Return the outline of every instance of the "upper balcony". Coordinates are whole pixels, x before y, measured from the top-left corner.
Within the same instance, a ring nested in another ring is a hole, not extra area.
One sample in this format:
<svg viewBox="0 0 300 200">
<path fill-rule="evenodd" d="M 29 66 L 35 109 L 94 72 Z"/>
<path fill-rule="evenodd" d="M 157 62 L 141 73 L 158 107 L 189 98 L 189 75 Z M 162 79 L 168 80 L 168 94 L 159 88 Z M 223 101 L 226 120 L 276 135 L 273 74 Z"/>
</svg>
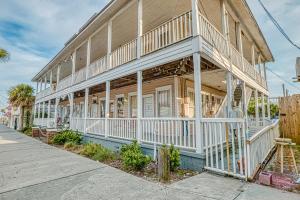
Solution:
<svg viewBox="0 0 300 200">
<path fill-rule="evenodd" d="M 37 95 L 37 99 L 47 96 L 54 92 L 60 91 L 66 88 L 77 84 L 125 64 L 177 43 L 193 36 L 193 22 L 190 1 L 179 2 L 178 5 L 171 4 L 171 0 L 167 1 L 163 3 L 159 0 L 143 0 L 142 9 L 138 9 L 138 2 L 132 1 L 125 6 L 121 11 L 117 13 L 99 28 L 91 33 L 87 38 L 71 51 L 65 54 L 64 58 L 49 70 L 45 72 L 42 79 L 39 79 L 38 87 L 40 91 Z M 218 9 L 213 9 L 213 5 L 218 6 L 219 0 L 215 0 L 206 2 L 208 0 L 200 0 L 203 1 L 199 6 L 198 18 L 199 26 L 199 34 L 202 39 L 202 52 L 208 57 L 214 60 L 220 67 L 224 67 L 232 71 L 237 71 L 244 74 L 266 89 L 267 87 L 263 63 L 270 60 L 264 59 L 262 55 L 246 28 L 241 26 L 236 25 L 241 23 L 236 21 L 232 10 L 229 5 L 225 11 L 227 29 L 222 28 L 222 17 Z M 143 23 L 139 23 L 138 18 L 142 18 Z M 203 4 L 212 6 L 204 7 Z"/>
</svg>

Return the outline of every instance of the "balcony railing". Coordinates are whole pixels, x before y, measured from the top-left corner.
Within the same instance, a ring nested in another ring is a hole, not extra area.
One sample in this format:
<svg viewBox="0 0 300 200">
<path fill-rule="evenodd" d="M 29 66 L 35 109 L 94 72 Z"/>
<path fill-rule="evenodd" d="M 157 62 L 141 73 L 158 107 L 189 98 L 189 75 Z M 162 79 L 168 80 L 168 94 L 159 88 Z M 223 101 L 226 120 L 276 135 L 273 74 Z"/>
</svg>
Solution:
<svg viewBox="0 0 300 200">
<path fill-rule="evenodd" d="M 107 60 L 107 56 L 105 56 L 101 58 L 92 63 L 89 67 L 88 74 L 89 72 L 88 77 L 90 78 L 102 73 L 108 70 L 107 63 L 108 65 Z"/>
<path fill-rule="evenodd" d="M 81 82 L 85 80 L 86 78 L 86 67 L 83 68 L 79 70 L 80 71 L 75 72 L 74 79 L 74 84 L 80 83 Z"/>
<path fill-rule="evenodd" d="M 112 64 L 112 68 L 113 68 L 131 61 L 135 59 L 136 59 L 137 55 L 137 42 L 135 38 L 134 40 L 133 40 L 117 49 L 111 53 Z"/>
<path fill-rule="evenodd" d="M 166 22 L 154 29 L 148 32 L 143 35 L 141 40 L 142 42 L 141 54 L 144 55 L 155 51 L 185 39 L 191 36 L 192 34 L 192 23 L 191 12 L 189 12 L 170 20 Z"/>
<path fill-rule="evenodd" d="M 210 44 L 218 51 L 219 56 L 225 57 L 229 60 L 231 59 L 233 65 L 234 65 L 242 71 L 247 74 L 254 80 L 261 85 L 266 88 L 266 84 L 265 81 L 260 74 L 256 69 L 256 67 L 248 62 L 238 50 L 236 50 L 234 46 L 228 42 L 228 41 L 224 35 L 218 31 L 218 29 L 206 18 L 201 14 L 199 14 L 199 19 L 200 35 Z"/>
<path fill-rule="evenodd" d="M 204 40 L 210 44 L 216 51 L 214 51 L 221 60 L 226 58 L 226 61 L 221 64 L 227 63 L 231 60 L 232 64 L 238 68 L 262 86 L 266 88 L 267 82 L 256 69 L 253 65 L 248 62 L 243 56 L 226 38 L 210 21 L 201 14 L 199 14 L 199 28 L 200 34 Z M 192 17 L 191 10 L 164 23 L 142 35 L 141 40 L 141 56 L 143 56 L 151 53 L 183 40 L 192 36 Z M 137 39 L 135 39 L 121 46 L 112 52 L 109 56 L 105 56 L 97 60 L 89 65 L 87 70 L 83 68 L 75 73 L 73 83 L 72 82 L 72 75 L 69 76 L 60 81 L 57 86 L 56 91 L 64 89 L 74 84 L 82 82 L 86 79 L 86 73 L 88 70 L 88 79 L 116 67 L 129 62 L 137 58 Z M 37 98 L 41 98 L 45 95 L 45 91 L 37 94 Z"/>
<path fill-rule="evenodd" d="M 56 90 L 58 91 L 66 88 L 70 86 L 71 86 L 72 80 L 72 75 L 70 75 L 64 78 L 65 79 L 60 80 L 57 86 L 57 89 Z"/>
</svg>

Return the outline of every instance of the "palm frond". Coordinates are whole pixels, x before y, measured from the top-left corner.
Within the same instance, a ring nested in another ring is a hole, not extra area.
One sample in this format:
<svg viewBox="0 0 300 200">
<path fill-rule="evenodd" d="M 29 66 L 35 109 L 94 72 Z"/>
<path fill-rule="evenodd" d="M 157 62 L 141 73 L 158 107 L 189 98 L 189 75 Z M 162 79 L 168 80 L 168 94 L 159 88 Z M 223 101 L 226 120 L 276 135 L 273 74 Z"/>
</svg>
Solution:
<svg viewBox="0 0 300 200">
<path fill-rule="evenodd" d="M 9 51 L 7 51 L 4 49 L 0 48 L 0 61 L 3 62 L 7 62 L 9 60 L 10 56 L 8 52 Z"/>
</svg>

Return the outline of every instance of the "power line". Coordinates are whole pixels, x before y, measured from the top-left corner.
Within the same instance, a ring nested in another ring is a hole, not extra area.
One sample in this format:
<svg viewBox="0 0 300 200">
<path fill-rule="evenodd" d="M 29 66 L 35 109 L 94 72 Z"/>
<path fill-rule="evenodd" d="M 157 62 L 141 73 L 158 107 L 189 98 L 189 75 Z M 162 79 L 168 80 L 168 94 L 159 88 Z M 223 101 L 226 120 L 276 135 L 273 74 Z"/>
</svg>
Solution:
<svg viewBox="0 0 300 200">
<path fill-rule="evenodd" d="M 289 81 L 283 78 L 283 77 L 276 73 L 272 70 L 269 68 L 267 67 L 265 68 L 277 77 L 291 86 L 300 91 L 300 88 L 294 85 Z"/>
<path fill-rule="evenodd" d="M 284 30 L 275 19 L 267 9 L 264 5 L 261 0 L 258 0 L 258 1 L 263 8 L 267 14 L 268 16 L 279 31 L 293 46 L 300 50 L 300 46 L 299 46 L 294 42 L 290 39 L 290 38 L 286 33 Z"/>
</svg>

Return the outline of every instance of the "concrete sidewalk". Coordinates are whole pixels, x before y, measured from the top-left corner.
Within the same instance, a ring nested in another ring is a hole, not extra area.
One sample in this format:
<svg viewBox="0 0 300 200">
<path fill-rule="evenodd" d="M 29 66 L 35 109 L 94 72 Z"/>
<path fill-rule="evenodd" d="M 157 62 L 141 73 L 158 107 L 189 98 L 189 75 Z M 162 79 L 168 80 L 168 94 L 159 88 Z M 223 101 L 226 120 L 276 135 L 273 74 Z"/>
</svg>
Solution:
<svg viewBox="0 0 300 200">
<path fill-rule="evenodd" d="M 194 177 L 166 186 L 150 182 L 97 162 L 92 161 L 75 154 L 55 148 L 7 128 L 0 126 L 0 200 L 12 200 L 16 199 L 29 200 L 56 200 L 61 199 L 65 200 L 114 199 L 126 199 L 130 200 L 137 199 L 195 199 L 199 200 L 206 199 L 226 199 L 231 200 L 235 199 L 264 200 L 270 199 L 275 200 L 287 199 L 292 200 L 300 200 L 300 195 L 285 192 L 267 187 L 242 182 L 237 180 L 204 173 Z"/>
</svg>

